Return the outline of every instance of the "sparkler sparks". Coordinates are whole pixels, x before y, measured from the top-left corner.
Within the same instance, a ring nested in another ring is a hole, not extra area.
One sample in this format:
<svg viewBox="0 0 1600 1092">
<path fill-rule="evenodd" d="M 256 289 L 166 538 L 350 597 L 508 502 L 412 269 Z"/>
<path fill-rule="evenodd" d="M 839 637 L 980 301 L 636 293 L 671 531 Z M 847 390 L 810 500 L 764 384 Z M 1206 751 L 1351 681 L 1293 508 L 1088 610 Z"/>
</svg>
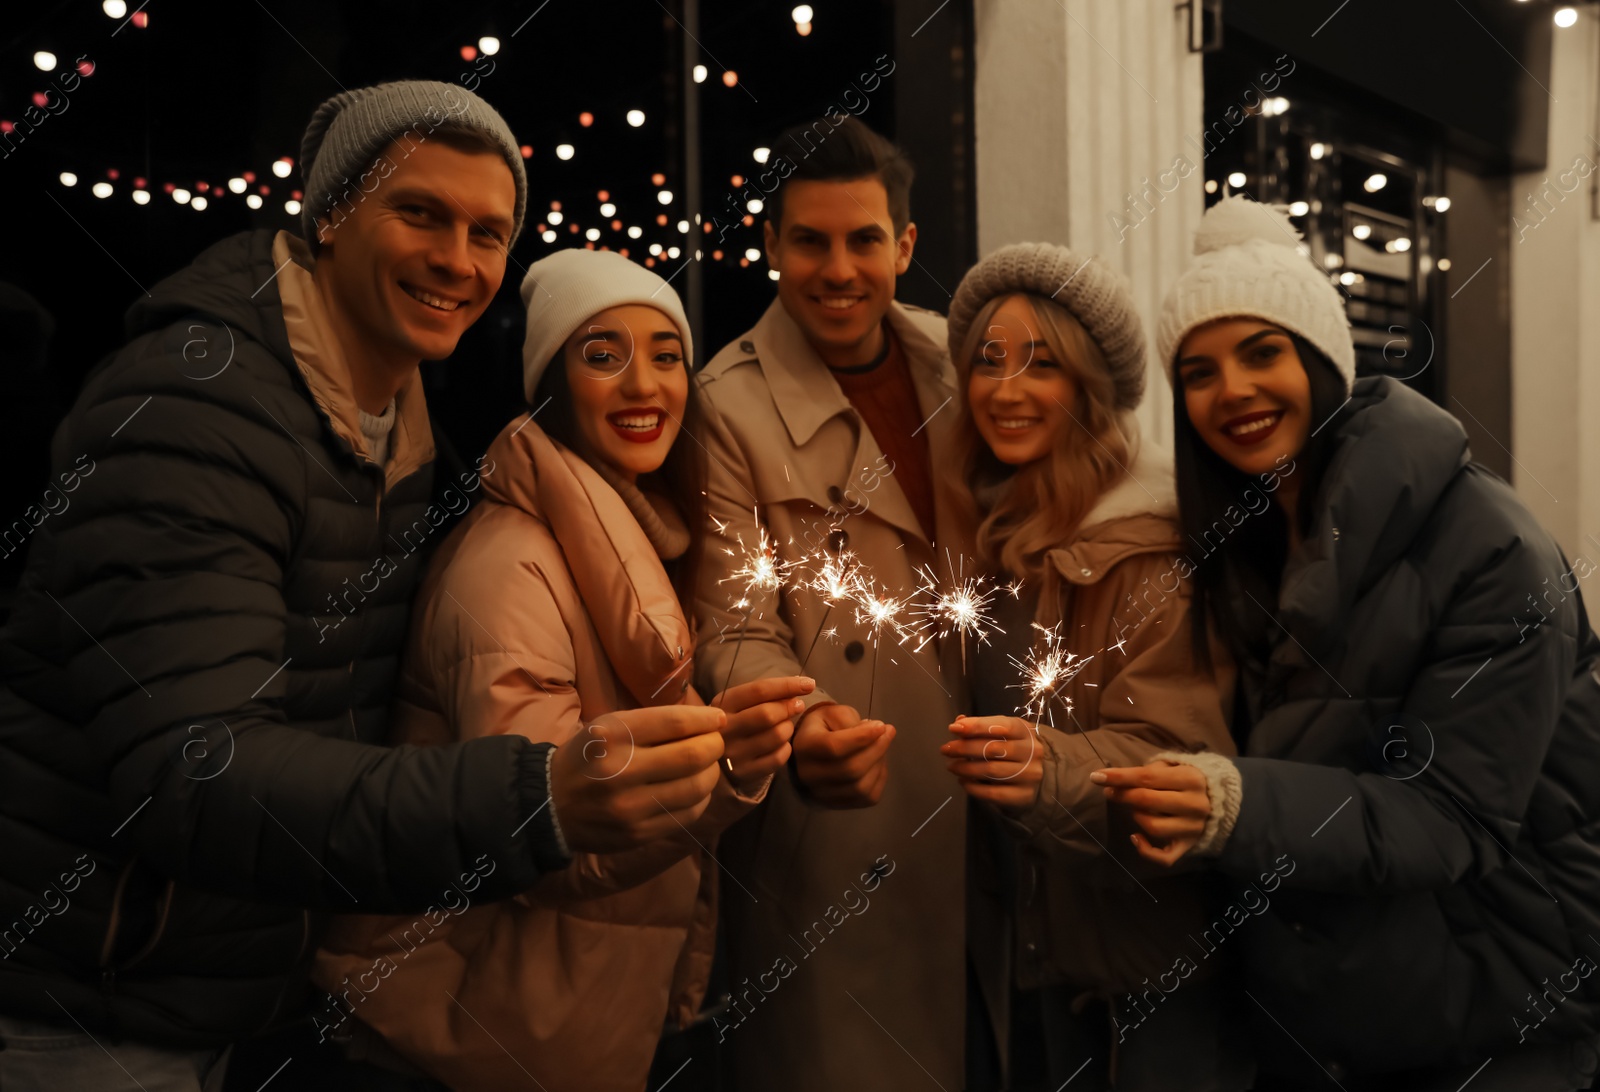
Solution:
<svg viewBox="0 0 1600 1092">
<path fill-rule="evenodd" d="M 877 663 L 884 629 L 892 629 L 902 645 L 910 638 L 911 632 L 900 619 L 907 605 L 905 600 L 885 596 L 865 577 L 857 577 L 856 589 L 859 600 L 854 611 L 856 623 L 868 626 L 873 640 L 873 658 L 869 683 L 869 697 L 865 719 L 870 719 L 875 689 Z"/>
<path fill-rule="evenodd" d="M 920 625 L 923 640 L 916 646 L 919 651 L 930 641 L 954 633 L 959 636 L 963 675 L 967 668 L 965 643 L 968 636 L 974 636 L 980 646 L 987 642 L 991 632 L 1005 632 L 992 621 L 991 608 L 993 599 L 1001 590 L 1011 590 L 1014 596 L 1020 595 L 1020 582 L 1013 590 L 991 584 L 985 589 L 985 579 L 964 577 L 964 557 L 958 563 L 952 563 L 947 549 L 947 565 L 951 571 L 951 587 L 943 592 L 932 571 L 925 566 L 917 570 L 919 581 L 917 596 L 926 598 L 911 609 L 912 614 L 923 619 Z"/>
<path fill-rule="evenodd" d="M 1057 692 L 1088 665 L 1094 656 L 1078 656 L 1066 648 L 1059 624 L 1047 628 L 1035 622 L 1032 627 L 1042 635 L 1042 641 L 1029 650 L 1024 658 L 1008 657 L 1023 675 L 1023 682 L 1017 685 L 1028 695 L 1020 715 L 1033 721 L 1035 734 L 1039 732 L 1040 723 L 1048 716 L 1054 728 L 1052 705 L 1059 700 L 1070 715 L 1071 698 L 1060 699 Z M 1080 733 L 1103 765 L 1104 760 L 1080 725 Z"/>
<path fill-rule="evenodd" d="M 730 556 L 743 558 L 742 563 L 722 582 L 739 581 L 743 583 L 743 591 L 732 606 L 743 611 L 736 646 L 722 690 L 726 691 L 729 686 L 755 605 L 754 592 L 774 592 L 782 588 L 790 578 L 797 563 L 779 558 L 776 545 L 759 520 L 758 514 L 753 510 L 758 535 L 756 544 L 752 547 L 745 546 L 742 535 L 736 535 L 737 549 L 728 549 Z M 719 530 L 727 528 L 724 523 Z"/>
<path fill-rule="evenodd" d="M 821 560 L 817 572 L 811 579 L 802 582 L 801 586 L 813 591 L 823 599 L 826 605 L 818 629 L 801 664 L 802 673 L 806 667 L 819 639 L 825 634 L 831 639 L 837 634 L 837 628 L 824 628 L 834 606 L 839 602 L 853 597 L 857 591 L 857 575 L 854 571 L 858 564 L 856 557 L 848 551 L 837 555 L 822 553 L 818 555 Z"/>
</svg>

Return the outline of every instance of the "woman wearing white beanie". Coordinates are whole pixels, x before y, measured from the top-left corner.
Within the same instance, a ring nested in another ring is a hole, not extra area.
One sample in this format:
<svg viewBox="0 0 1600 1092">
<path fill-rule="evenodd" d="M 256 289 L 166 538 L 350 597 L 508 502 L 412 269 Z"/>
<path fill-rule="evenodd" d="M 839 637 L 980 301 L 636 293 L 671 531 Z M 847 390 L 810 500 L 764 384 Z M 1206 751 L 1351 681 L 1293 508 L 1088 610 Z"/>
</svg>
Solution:
<svg viewBox="0 0 1600 1092">
<path fill-rule="evenodd" d="M 703 537 L 703 478 L 696 441 L 679 435 L 696 420 L 691 336 L 678 296 L 663 279 L 614 253 L 570 248 L 533 264 L 521 286 L 528 317 L 524 354 L 525 388 L 533 410 L 508 424 L 478 466 L 484 494 L 441 548 L 420 591 L 396 705 L 397 743 L 434 744 L 509 731 L 565 742 L 598 717 L 643 706 L 701 701 L 690 687 L 694 639 L 684 611 Z M 493 1091 L 533 1083 L 551 1092 L 640 1092 L 663 1028 L 694 1022 L 707 985 L 715 939 L 717 872 L 711 848 L 721 830 L 756 804 L 789 755 L 790 720 L 811 680 L 779 677 L 735 687 L 716 700 L 728 713 L 720 774 L 704 812 L 685 812 L 658 842 L 620 854 L 583 854 L 513 901 L 473 905 L 478 875 L 463 876 L 460 890 L 443 893 L 438 916 L 344 918 L 317 957 L 317 981 L 332 993 L 356 991 L 357 1038 L 377 1064 L 418 1067 L 455 1089 Z M 645 794 L 637 801 L 641 816 L 657 816 L 683 804 Z M 559 833 L 562 800 L 551 799 Z"/>
<path fill-rule="evenodd" d="M 1230 995 L 1227 957 L 1208 958 L 1185 939 L 1211 923 L 1205 883 L 1191 876 L 1153 876 L 1129 845 L 1127 816 L 1112 814 L 1088 773 L 1102 765 L 1142 763 L 1172 749 L 1232 753 L 1223 696 L 1232 693 L 1225 653 L 1218 649 L 1213 670 L 1196 664 L 1169 453 L 1140 443 L 1132 414 L 1143 394 L 1146 354 L 1143 330 L 1125 280 L 1097 260 L 1050 244 L 1016 244 L 991 253 L 965 276 L 951 304 L 948 342 L 962 394 L 954 465 L 980 565 L 999 582 L 1016 581 L 1016 595 L 998 597 L 994 643 L 973 650 L 970 677 L 976 715 L 957 719 L 943 751 L 964 792 L 973 800 L 969 950 L 984 999 L 971 1001 L 968 1089 L 1022 1087 L 1031 1071 L 1045 1069 L 1045 1085 L 1173 1092 L 1246 1088 L 1249 1072 L 1223 1021 Z M 1041 629 L 1058 635 L 1053 645 L 1082 659 L 1025 719 L 1014 715 L 1030 682 L 1018 664 L 1049 647 Z"/>
<path fill-rule="evenodd" d="M 1600 1018 L 1600 776 L 1600 651 L 1577 586 L 1596 567 L 1582 556 L 1571 564 L 1503 481 L 1471 461 L 1464 431 L 1453 417 L 1390 377 L 1357 378 L 1342 301 L 1324 273 L 1296 250 L 1297 235 L 1281 212 L 1235 197 L 1208 211 L 1196 239 L 1197 260 L 1168 295 L 1159 327 L 1159 354 L 1174 388 L 1179 501 L 1200 588 L 1193 625 L 1219 629 L 1240 669 L 1234 728 L 1242 758 L 1183 758 L 1094 774 L 1111 799 L 1133 807 L 1140 853 L 1168 866 L 1189 854 L 1241 886 L 1271 873 L 1282 880 L 1261 916 L 1237 921 L 1228 941 L 1244 959 L 1262 1089 L 1368 1088 L 1483 1092 L 1588 1088 Z"/>
</svg>

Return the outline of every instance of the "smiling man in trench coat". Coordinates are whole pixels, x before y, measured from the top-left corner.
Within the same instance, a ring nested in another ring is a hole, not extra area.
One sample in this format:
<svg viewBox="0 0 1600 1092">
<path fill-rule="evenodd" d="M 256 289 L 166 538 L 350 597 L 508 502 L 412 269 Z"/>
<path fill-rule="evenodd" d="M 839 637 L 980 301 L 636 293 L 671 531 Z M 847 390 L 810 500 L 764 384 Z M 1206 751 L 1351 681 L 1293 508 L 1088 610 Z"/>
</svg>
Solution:
<svg viewBox="0 0 1600 1092">
<path fill-rule="evenodd" d="M 965 803 L 938 750 L 967 700 L 958 659 L 932 641 L 919 650 L 884 631 L 878 647 L 847 601 L 831 608 L 819 593 L 791 585 L 775 592 L 749 591 L 734 572 L 765 530 L 782 562 L 845 557 L 892 599 L 913 594 L 918 565 L 945 572 L 945 544 L 958 542 L 935 463 L 948 452 L 955 390 L 943 316 L 894 302 L 895 278 L 909 268 L 917 228 L 909 222 L 910 166 L 898 150 L 854 119 L 790 131 L 772 153 L 783 181 L 768 201 L 767 255 L 780 276 L 778 296 L 755 326 L 715 356 L 703 371 L 714 532 L 700 584 L 698 672 L 701 686 L 804 673 L 818 682 L 794 737 L 794 757 L 760 809 L 723 835 L 720 851 L 733 1004 L 715 1023 L 738 1089 L 962 1088 L 965 1005 Z"/>
</svg>

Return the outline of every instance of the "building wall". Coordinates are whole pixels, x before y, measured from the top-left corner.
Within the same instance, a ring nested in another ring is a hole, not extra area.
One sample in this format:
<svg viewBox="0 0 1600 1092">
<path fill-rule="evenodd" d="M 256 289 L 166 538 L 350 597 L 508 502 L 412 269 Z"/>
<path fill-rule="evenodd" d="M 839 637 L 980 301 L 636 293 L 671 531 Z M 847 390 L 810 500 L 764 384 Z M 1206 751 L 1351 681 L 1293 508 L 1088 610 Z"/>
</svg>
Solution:
<svg viewBox="0 0 1600 1092">
<path fill-rule="evenodd" d="M 1127 275 L 1149 333 L 1167 288 L 1190 261 L 1192 236 L 1204 208 L 1202 152 L 1195 145 L 1204 123 L 1201 55 L 1187 51 L 1188 14 L 1165 0 L 1064 0 L 1060 3 L 1013 0 L 974 0 L 976 156 L 978 247 L 980 257 L 1010 242 L 1043 241 L 1065 244 Z M 1141 425 L 1170 444 L 1171 406 L 1169 388 L 1152 353 Z M 1191 166 L 1186 178 L 1172 168 L 1182 158 Z"/>
<path fill-rule="evenodd" d="M 1549 151 L 1546 171 L 1511 176 L 1510 239 L 1512 339 L 1511 426 L 1512 480 L 1522 498 L 1554 534 L 1568 553 L 1600 562 L 1600 323 L 1600 218 L 1595 207 L 1600 190 L 1600 144 L 1596 143 L 1595 90 L 1600 84 L 1600 16 L 1585 6 L 1577 25 L 1556 33 L 1550 85 Z"/>
</svg>

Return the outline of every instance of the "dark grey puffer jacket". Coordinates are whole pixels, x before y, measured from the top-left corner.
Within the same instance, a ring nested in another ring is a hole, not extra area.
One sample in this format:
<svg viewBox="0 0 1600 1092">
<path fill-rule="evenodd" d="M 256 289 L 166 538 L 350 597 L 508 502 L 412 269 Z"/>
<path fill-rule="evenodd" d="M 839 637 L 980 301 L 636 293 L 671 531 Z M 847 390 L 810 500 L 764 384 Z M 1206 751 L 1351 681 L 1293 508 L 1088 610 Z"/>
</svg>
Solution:
<svg viewBox="0 0 1600 1092">
<path fill-rule="evenodd" d="M 326 911 L 414 912 L 439 903 L 467 876 L 479 899 L 507 898 L 564 862 L 545 808 L 547 747 L 511 734 L 437 749 L 380 746 L 415 585 L 445 509 L 431 504 L 431 463 L 385 489 L 381 469 L 339 437 L 311 395 L 291 354 L 274 275 L 271 231 L 224 239 L 129 310 L 129 345 L 98 367 L 54 438 L 53 475 L 76 473 L 69 506 L 34 532 L 21 598 L 0 640 L 0 1013 L 173 1045 L 217 1046 L 296 1016 L 308 1000 L 305 974 Z M 457 497 L 473 498 L 475 483 L 454 483 Z"/>
<path fill-rule="evenodd" d="M 1263 1065 L 1323 1081 L 1305 1050 L 1335 1076 L 1477 1062 L 1518 1042 L 1562 1042 L 1594 1034 L 1600 1021 L 1600 846 L 1600 682 L 1593 673 L 1600 650 L 1575 588 L 1594 565 L 1571 563 L 1504 482 L 1470 461 L 1465 434 L 1454 418 L 1392 379 L 1359 380 L 1318 499 L 1315 531 L 1290 559 L 1281 584 L 1276 642 L 1264 675 L 1244 674 L 1257 715 L 1242 759 L 1242 807 L 1219 866 L 1243 881 L 1286 875 L 1262 914 L 1220 931 L 1245 954 Z"/>
</svg>

